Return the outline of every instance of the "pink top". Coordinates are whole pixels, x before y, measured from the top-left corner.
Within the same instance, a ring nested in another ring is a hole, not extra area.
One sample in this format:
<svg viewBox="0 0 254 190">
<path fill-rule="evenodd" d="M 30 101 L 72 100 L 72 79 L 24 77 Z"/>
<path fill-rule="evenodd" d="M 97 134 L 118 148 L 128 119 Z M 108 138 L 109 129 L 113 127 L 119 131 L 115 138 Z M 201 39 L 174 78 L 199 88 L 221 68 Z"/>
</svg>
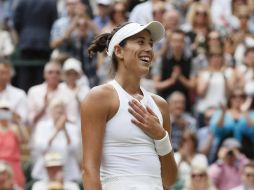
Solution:
<svg viewBox="0 0 254 190">
<path fill-rule="evenodd" d="M 7 130 L 9 131 L 5 132 L 0 131 L 0 159 L 7 160 L 15 161 L 19 161 L 21 156 L 20 157 L 20 152 L 19 141 L 16 135 L 12 130 Z"/>
<path fill-rule="evenodd" d="M 11 167 L 13 171 L 14 179 L 15 183 L 19 185 L 20 187 L 24 187 L 24 175 L 21 167 L 21 163 L 20 159 L 21 159 L 20 147 L 20 143 L 18 139 L 16 134 L 11 130 L 5 131 L 7 132 L 0 131 L 0 160 L 3 160 L 7 162 Z"/>
<path fill-rule="evenodd" d="M 241 171 L 244 164 L 248 162 L 248 160 L 245 156 L 241 155 L 239 159 L 237 160 L 235 164 L 231 166 L 223 163 L 221 163 L 218 161 L 210 166 L 209 170 L 209 174 L 215 186 L 220 190 L 228 190 L 241 184 Z"/>
</svg>

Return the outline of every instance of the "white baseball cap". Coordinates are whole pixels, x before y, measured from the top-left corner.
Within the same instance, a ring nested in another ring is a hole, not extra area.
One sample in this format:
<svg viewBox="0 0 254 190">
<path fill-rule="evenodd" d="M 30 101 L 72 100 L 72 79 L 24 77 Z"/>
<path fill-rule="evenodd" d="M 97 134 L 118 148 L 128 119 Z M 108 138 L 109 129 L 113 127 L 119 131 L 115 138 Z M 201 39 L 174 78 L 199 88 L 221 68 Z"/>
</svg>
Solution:
<svg viewBox="0 0 254 190">
<path fill-rule="evenodd" d="M 127 24 L 117 31 L 113 36 L 109 43 L 108 50 L 107 52 L 108 56 L 112 57 L 114 50 L 115 45 L 117 45 L 125 39 L 134 35 L 144 30 L 146 30 L 150 31 L 151 35 L 153 41 L 156 42 L 163 38 L 165 33 L 165 30 L 163 26 L 160 22 L 156 21 L 152 21 L 145 25 L 143 25 L 133 22 Z"/>
<path fill-rule="evenodd" d="M 73 70 L 80 74 L 82 74 L 81 62 L 78 60 L 74 58 L 68 58 L 64 63 L 63 67 L 63 71 L 65 72 L 71 70 Z"/>
</svg>

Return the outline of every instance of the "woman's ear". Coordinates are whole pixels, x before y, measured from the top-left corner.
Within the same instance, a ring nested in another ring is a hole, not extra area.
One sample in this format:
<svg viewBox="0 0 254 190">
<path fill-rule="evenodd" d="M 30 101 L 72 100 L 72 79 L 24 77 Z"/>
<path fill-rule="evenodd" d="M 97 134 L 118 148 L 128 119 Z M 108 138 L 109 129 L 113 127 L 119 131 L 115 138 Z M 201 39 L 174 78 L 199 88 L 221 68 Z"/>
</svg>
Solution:
<svg viewBox="0 0 254 190">
<path fill-rule="evenodd" d="M 119 59 L 123 59 L 124 58 L 123 54 L 124 56 L 124 51 L 122 47 L 120 45 L 116 45 L 114 48 L 114 52 L 117 58 Z"/>
</svg>

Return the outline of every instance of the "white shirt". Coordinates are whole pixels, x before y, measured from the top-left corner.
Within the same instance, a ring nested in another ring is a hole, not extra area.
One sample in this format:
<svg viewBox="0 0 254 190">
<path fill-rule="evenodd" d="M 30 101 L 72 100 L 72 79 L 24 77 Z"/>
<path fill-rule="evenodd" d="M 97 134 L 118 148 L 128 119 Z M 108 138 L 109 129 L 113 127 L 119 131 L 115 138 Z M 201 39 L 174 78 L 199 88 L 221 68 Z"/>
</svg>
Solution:
<svg viewBox="0 0 254 190">
<path fill-rule="evenodd" d="M 0 99 L 3 100 L 3 99 L 7 101 L 10 105 L 11 109 L 12 110 L 18 113 L 21 117 L 23 122 L 26 122 L 28 114 L 27 100 L 27 96 L 25 92 L 21 89 L 15 87 L 9 84 L 8 84 L 5 89 L 1 92 L 0 93 Z"/>
<path fill-rule="evenodd" d="M 81 140 L 80 130 L 79 127 L 70 123 L 66 123 L 66 129 L 69 135 L 72 143 L 68 145 L 63 130 L 60 131 L 55 138 L 50 147 L 48 147 L 48 143 L 50 138 L 54 134 L 57 129 L 55 128 L 52 120 L 45 121 L 39 122 L 35 130 L 31 140 L 31 149 L 32 159 L 34 162 L 32 173 L 32 177 L 36 179 L 43 180 L 47 179 L 46 171 L 44 165 L 44 156 L 47 151 L 51 151 L 55 152 L 55 151 L 62 155 L 62 158 L 64 158 L 64 179 L 70 181 L 74 180 L 79 181 L 81 177 L 81 173 L 80 171 L 79 164 Z"/>
<path fill-rule="evenodd" d="M 225 85 L 225 79 L 223 75 L 223 72 L 216 72 L 204 71 L 200 73 L 204 82 L 209 80 L 209 84 L 205 95 L 203 97 L 199 97 L 196 104 L 196 109 L 199 113 L 203 113 L 207 108 L 212 107 L 219 107 L 221 103 L 225 104 L 227 100 Z M 232 75 L 232 71 L 231 69 L 227 69 L 224 73 L 225 77 L 228 78 Z M 212 76 L 210 79 L 210 74 L 212 74 Z"/>
<path fill-rule="evenodd" d="M 138 127 L 131 122 L 131 120 L 133 117 L 128 111 L 129 106 L 127 102 L 134 98 L 129 94 L 114 80 L 109 84 L 112 84 L 118 95 L 120 104 L 117 112 L 114 117 L 109 120 L 106 124 L 105 131 L 103 147 L 103 152 L 100 171 L 102 181 L 110 177 L 123 176 L 147 176 L 152 177 L 159 178 L 161 177 L 160 164 L 159 157 L 155 150 L 154 144 L 154 140 L 146 134 Z M 151 96 L 148 92 L 141 88 L 144 95 L 143 99 L 140 101 L 142 105 L 149 106 L 158 117 L 162 127 L 162 115 L 158 107 Z"/>
<path fill-rule="evenodd" d="M 79 106 L 77 101 L 74 95 L 70 91 L 65 89 L 59 85 L 57 89 L 53 91 L 48 94 L 49 101 L 55 99 L 53 98 L 58 98 L 63 100 L 66 104 L 66 108 L 68 120 L 72 121 L 73 122 L 77 122 L 79 117 Z M 31 87 L 28 92 L 28 100 L 29 98 L 28 107 L 29 115 L 28 120 L 31 124 L 36 114 L 41 110 L 44 105 L 44 101 L 47 88 L 47 84 L 46 83 L 42 83 L 42 84 Z M 46 114 L 43 115 L 40 120 L 41 121 L 45 120 L 49 118 L 49 114 L 48 111 L 50 110 L 46 110 Z"/>
<path fill-rule="evenodd" d="M 48 182 L 46 181 L 38 181 L 34 183 L 32 187 L 32 190 L 47 190 L 48 188 Z M 76 184 L 72 182 L 64 182 L 64 189 L 62 190 L 80 190 L 77 184 Z"/>
</svg>

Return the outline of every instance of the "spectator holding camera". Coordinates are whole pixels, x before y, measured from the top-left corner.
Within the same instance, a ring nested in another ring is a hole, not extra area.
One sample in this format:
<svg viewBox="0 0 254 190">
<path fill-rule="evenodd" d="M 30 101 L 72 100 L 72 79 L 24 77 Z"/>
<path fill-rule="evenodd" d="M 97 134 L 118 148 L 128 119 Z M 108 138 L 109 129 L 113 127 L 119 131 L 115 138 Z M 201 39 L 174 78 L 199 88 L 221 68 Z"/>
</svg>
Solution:
<svg viewBox="0 0 254 190">
<path fill-rule="evenodd" d="M 9 102 L 2 100 L 0 102 L 0 156 L 0 160 L 4 160 L 5 161 L 10 165 L 12 170 L 13 170 L 13 174 L 14 182 L 18 184 L 20 188 L 24 188 L 25 184 L 24 175 L 21 166 L 21 160 L 20 147 L 22 142 L 26 142 L 28 138 L 28 134 L 24 127 L 22 126 L 18 123 L 14 125 L 15 121 L 14 116 L 12 112 L 10 107 Z"/>
<path fill-rule="evenodd" d="M 243 167 L 248 161 L 248 160 L 240 151 L 241 145 L 236 139 L 232 138 L 228 138 L 223 141 L 223 142 L 218 152 L 218 160 L 209 167 L 209 174 L 215 186 L 220 190 L 227 190 L 235 187 L 241 184 L 241 172 Z"/>
</svg>

